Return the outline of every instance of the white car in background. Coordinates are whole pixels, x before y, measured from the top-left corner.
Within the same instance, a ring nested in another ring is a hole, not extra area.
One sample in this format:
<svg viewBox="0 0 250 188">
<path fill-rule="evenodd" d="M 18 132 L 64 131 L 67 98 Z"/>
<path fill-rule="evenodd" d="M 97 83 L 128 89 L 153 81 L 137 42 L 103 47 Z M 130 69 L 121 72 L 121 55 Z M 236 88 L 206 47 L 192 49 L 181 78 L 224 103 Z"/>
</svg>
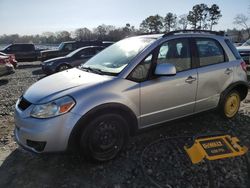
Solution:
<svg viewBox="0 0 250 188">
<path fill-rule="evenodd" d="M 248 64 L 249 67 L 250 63 L 250 39 L 247 40 L 247 41 L 240 46 L 237 47 L 237 49 L 239 52 L 244 61 Z"/>
</svg>

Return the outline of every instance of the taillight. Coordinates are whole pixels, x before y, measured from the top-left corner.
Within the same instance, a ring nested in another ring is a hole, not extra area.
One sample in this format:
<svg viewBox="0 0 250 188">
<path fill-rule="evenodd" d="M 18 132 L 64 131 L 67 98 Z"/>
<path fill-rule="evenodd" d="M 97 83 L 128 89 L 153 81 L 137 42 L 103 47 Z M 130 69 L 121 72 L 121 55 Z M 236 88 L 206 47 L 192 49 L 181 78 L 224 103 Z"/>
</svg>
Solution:
<svg viewBox="0 0 250 188">
<path fill-rule="evenodd" d="M 12 54 L 11 55 L 12 60 L 15 60 L 15 56 L 16 55 Z"/>
<path fill-rule="evenodd" d="M 240 64 L 242 69 L 246 72 L 247 72 L 247 65 L 243 60 Z"/>
</svg>

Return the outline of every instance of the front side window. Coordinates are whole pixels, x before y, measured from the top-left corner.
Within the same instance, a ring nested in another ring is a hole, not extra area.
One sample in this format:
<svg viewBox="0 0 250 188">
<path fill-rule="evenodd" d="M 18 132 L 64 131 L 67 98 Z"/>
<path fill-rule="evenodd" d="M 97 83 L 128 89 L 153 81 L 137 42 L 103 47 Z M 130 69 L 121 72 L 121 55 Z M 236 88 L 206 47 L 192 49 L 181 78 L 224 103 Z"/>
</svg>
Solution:
<svg viewBox="0 0 250 188">
<path fill-rule="evenodd" d="M 73 45 L 71 44 L 67 44 L 64 46 L 64 50 L 68 51 L 72 51 L 73 49 Z"/>
<path fill-rule="evenodd" d="M 164 43 L 160 48 L 159 51 L 157 63 L 161 64 L 162 63 L 168 63 L 173 64 L 176 68 L 177 72 L 178 72 L 190 69 L 191 67 L 191 61 L 190 50 L 189 46 L 188 39 L 175 39 Z"/>
<path fill-rule="evenodd" d="M 200 66 L 204 66 L 214 64 L 221 63 L 225 61 L 224 52 L 222 48 L 219 43 L 212 39 L 196 39 L 196 43 L 198 51 Z"/>
<path fill-rule="evenodd" d="M 131 73 L 129 77 L 131 80 L 140 82 L 143 81 L 148 78 L 150 67 L 150 66 L 152 62 L 153 55 L 151 54 L 149 55 L 138 65 L 136 67 Z"/>
<path fill-rule="evenodd" d="M 14 51 L 12 52 L 17 51 L 21 51 L 22 49 L 20 45 L 14 45 L 10 46 L 6 49 L 9 51 Z"/>
</svg>

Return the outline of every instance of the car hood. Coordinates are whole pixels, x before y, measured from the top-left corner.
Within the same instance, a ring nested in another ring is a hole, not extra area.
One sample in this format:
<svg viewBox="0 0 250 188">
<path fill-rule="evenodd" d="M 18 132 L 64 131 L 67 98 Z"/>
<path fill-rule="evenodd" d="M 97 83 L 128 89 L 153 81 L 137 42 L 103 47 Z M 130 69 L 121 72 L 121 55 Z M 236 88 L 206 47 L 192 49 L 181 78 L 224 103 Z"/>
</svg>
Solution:
<svg viewBox="0 0 250 188">
<path fill-rule="evenodd" d="M 237 50 L 240 51 L 250 51 L 250 46 L 241 46 L 237 47 Z"/>
<path fill-rule="evenodd" d="M 100 75 L 88 72 L 86 72 L 76 68 L 72 69 L 66 70 L 52 75 L 44 78 L 35 83 L 29 88 L 27 90 L 24 94 L 23 97 L 30 102 L 34 104 L 44 103 L 44 101 L 49 102 L 53 96 L 63 92 L 65 96 L 65 91 L 81 86 L 81 89 L 87 87 L 85 88 L 113 79 L 113 77 L 109 76 Z M 67 94 L 70 95 L 70 93 Z"/>
<path fill-rule="evenodd" d="M 54 50 L 44 50 L 40 52 L 42 53 L 55 53 L 59 51 L 58 49 Z"/>
<path fill-rule="evenodd" d="M 54 58 L 44 61 L 45 65 L 47 63 L 54 62 L 65 61 L 69 59 L 70 59 L 70 57 L 62 56 L 63 57 L 58 57 Z"/>
</svg>

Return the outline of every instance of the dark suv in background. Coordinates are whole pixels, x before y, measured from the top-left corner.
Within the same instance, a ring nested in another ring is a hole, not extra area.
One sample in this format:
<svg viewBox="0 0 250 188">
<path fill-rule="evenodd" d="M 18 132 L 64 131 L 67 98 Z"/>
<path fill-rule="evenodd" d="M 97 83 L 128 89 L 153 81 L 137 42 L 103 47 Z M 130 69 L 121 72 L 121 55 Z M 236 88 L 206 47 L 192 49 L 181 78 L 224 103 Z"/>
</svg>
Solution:
<svg viewBox="0 0 250 188">
<path fill-rule="evenodd" d="M 43 62 L 41 64 L 43 72 L 48 75 L 57 72 L 74 67 L 78 66 L 84 63 L 89 59 L 104 49 L 106 47 L 98 46 L 88 46 L 86 47 L 82 47 L 74 51 L 69 53 L 68 55 L 60 57 L 50 59 Z"/>
<path fill-rule="evenodd" d="M 112 42 L 96 41 L 96 40 L 94 41 L 71 41 L 63 42 L 59 45 L 58 49 L 52 50 L 47 50 L 41 51 L 41 61 L 44 61 L 53 58 L 57 57 L 64 56 L 77 49 L 81 47 L 90 46 L 102 46 L 106 47 L 114 43 Z"/>
<path fill-rule="evenodd" d="M 40 53 L 40 50 L 37 50 L 34 45 L 35 44 L 23 43 L 14 43 L 16 44 L 11 44 L 5 47 L 1 52 L 8 54 L 14 54 L 16 59 L 16 60 L 20 61 L 25 60 L 36 60 Z"/>
</svg>

